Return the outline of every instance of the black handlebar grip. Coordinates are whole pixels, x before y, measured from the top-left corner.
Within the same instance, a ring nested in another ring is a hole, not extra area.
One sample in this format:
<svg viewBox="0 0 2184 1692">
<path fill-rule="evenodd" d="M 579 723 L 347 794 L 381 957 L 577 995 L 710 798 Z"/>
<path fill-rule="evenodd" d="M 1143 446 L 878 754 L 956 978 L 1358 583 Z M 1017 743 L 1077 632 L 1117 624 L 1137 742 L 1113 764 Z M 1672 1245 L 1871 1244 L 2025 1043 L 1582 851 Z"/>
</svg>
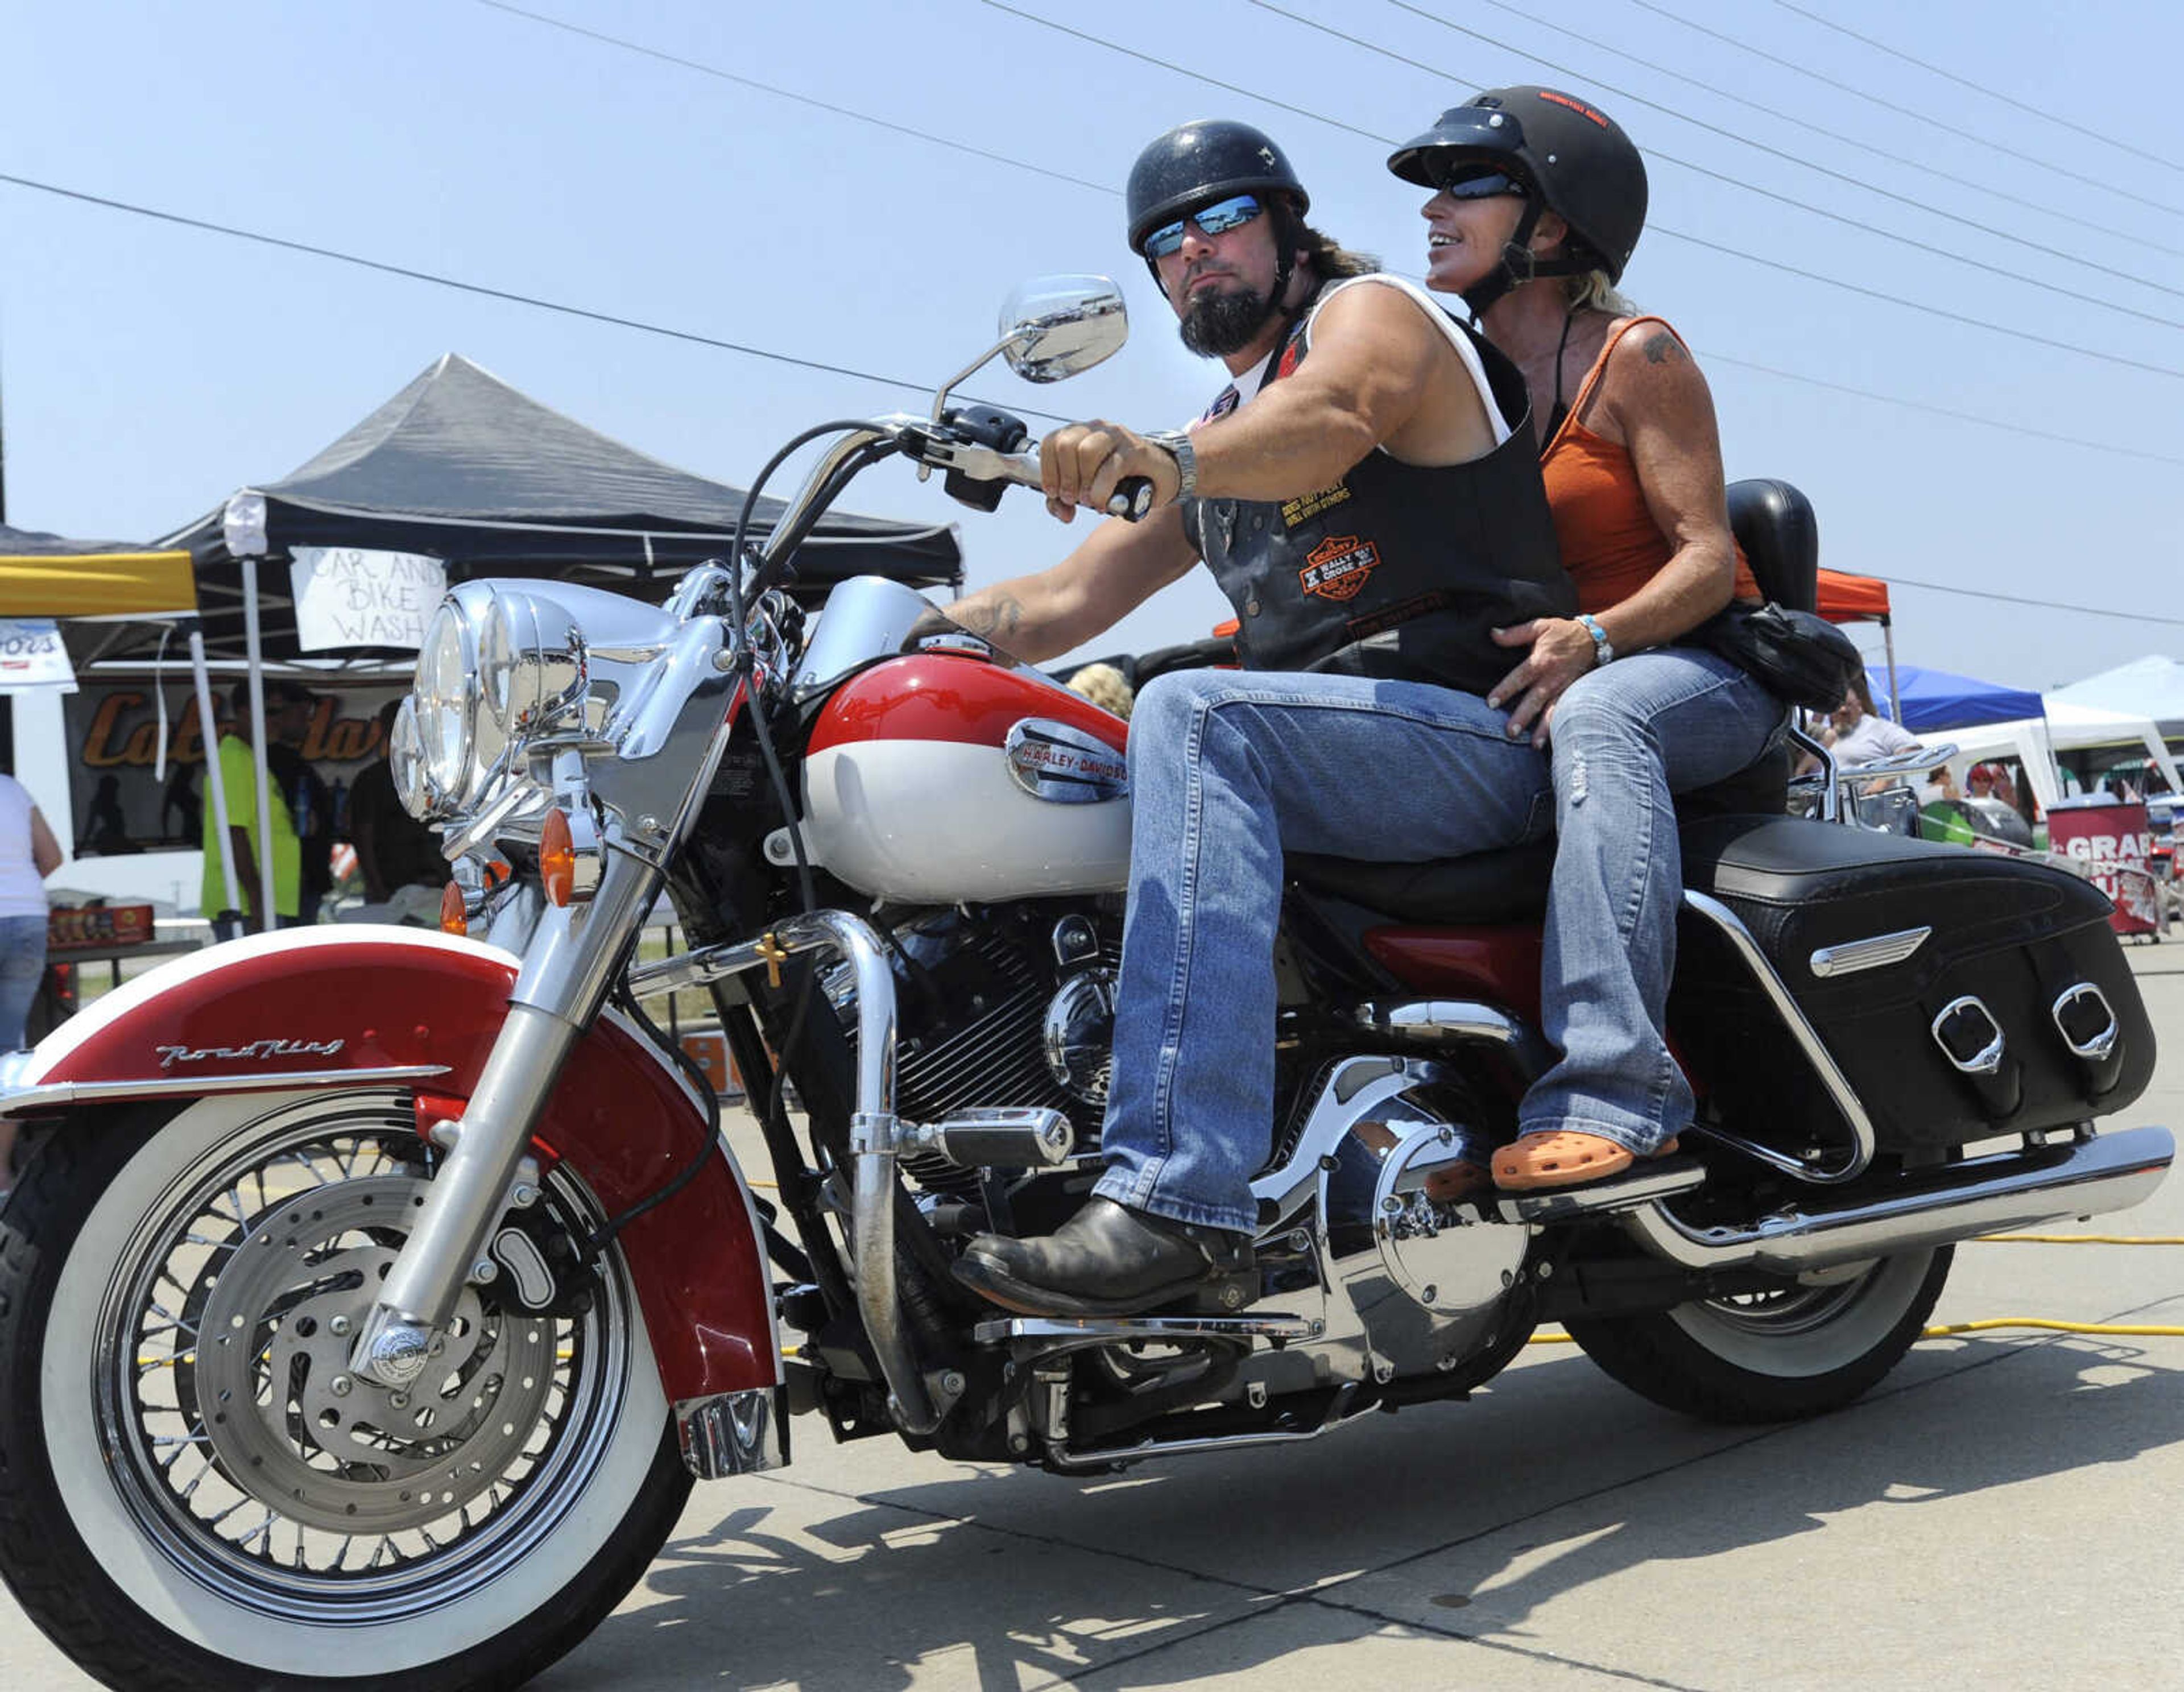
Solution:
<svg viewBox="0 0 2184 1692">
<path fill-rule="evenodd" d="M 1142 520 L 1151 509 L 1155 492 L 1152 479 L 1144 476 L 1128 476 L 1120 481 L 1106 504 L 1108 515 L 1121 516 L 1132 522 Z"/>
</svg>

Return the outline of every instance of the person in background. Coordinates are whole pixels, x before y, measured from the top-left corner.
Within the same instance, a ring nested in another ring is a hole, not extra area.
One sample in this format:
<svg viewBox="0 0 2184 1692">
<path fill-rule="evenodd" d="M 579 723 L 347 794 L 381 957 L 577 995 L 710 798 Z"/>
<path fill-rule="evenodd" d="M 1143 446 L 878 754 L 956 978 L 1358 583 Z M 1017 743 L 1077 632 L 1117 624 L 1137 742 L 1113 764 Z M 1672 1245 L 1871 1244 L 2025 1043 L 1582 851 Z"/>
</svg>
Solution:
<svg viewBox="0 0 2184 1692">
<path fill-rule="evenodd" d="M 117 776 L 108 774 L 99 777 L 78 850 L 84 855 L 107 854 L 133 850 L 120 800 L 120 782 Z"/>
<path fill-rule="evenodd" d="M 450 877 L 437 835 L 404 809 L 397 794 L 386 752 L 401 699 L 390 699 L 379 713 L 379 758 L 358 776 L 348 796 L 347 815 L 349 838 L 355 849 L 368 903 L 393 906 L 392 916 L 423 920 L 436 912 L 441 892 Z"/>
<path fill-rule="evenodd" d="M 335 830 L 333 799 L 326 783 L 306 760 L 304 752 L 318 696 L 294 681 L 279 680 L 267 684 L 270 739 L 267 750 L 268 770 L 287 801 L 298 836 L 300 865 L 297 917 L 301 925 L 316 922 L 320 905 L 332 885 L 331 857 Z"/>
<path fill-rule="evenodd" d="M 201 837 L 203 800 L 195 788 L 196 766 L 176 759 L 172 761 L 162 797 L 161 833 L 165 839 L 186 841 Z M 172 813 L 177 820 L 170 828 L 168 819 Z"/>
<path fill-rule="evenodd" d="M 1862 676 L 1854 678 L 1843 699 L 1832 715 L 1831 747 L 1838 765 L 1870 762 L 1905 751 L 1924 750 L 1921 742 L 1899 725 L 1875 711 L 1868 683 Z"/>
<path fill-rule="evenodd" d="M 47 909 L 42 883 L 62 862 L 63 854 L 45 818 L 25 789 L 12 776 L 0 775 L 0 1051 L 25 1047 L 27 1018 L 43 977 L 47 949 Z M 0 1199 L 11 1188 L 15 1124 L 0 1118 Z"/>
<path fill-rule="evenodd" d="M 208 796 L 203 811 L 204 857 L 200 910 L 209 919 L 231 908 L 244 914 L 246 932 L 259 932 L 276 926 L 295 926 L 300 908 L 300 847 L 289 808 L 278 780 L 270 782 L 270 816 L 267 826 L 261 828 L 257 807 L 256 775 L 251 737 L 251 708 L 248 682 L 236 682 L 227 697 L 232 719 L 218 740 L 217 753 L 238 882 L 231 905 L 224 885 L 217 833 L 217 811 Z M 274 874 L 275 911 L 261 910 L 260 852 L 270 852 Z"/>
</svg>

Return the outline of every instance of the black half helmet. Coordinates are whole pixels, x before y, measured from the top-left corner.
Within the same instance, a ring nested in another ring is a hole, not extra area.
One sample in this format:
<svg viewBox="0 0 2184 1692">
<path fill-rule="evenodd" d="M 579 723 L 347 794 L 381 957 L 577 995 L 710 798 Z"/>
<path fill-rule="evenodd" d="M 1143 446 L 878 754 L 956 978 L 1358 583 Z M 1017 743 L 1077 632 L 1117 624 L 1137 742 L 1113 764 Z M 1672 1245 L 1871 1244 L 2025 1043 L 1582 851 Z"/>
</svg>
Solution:
<svg viewBox="0 0 2184 1692">
<path fill-rule="evenodd" d="M 1647 179 L 1641 154 L 1619 126 L 1591 103 L 1568 93 L 1539 86 L 1520 86 L 1489 90 L 1444 113 L 1431 130 L 1404 144 L 1389 157 L 1388 168 L 1401 179 L 1437 189 L 1452 155 L 1492 160 L 1531 186 L 1540 204 L 1559 214 L 1585 250 L 1582 264 L 1538 263 L 1534 275 L 1568 274 L 1598 267 L 1618 282 L 1644 225 L 1647 203 Z"/>
<path fill-rule="evenodd" d="M 1309 208 L 1309 197 L 1281 149 L 1265 133 L 1246 124 L 1230 120 L 1195 120 L 1173 129 L 1145 147 L 1131 170 L 1126 193 L 1130 248 L 1142 254 L 1144 239 L 1154 230 L 1217 200 L 1243 192 L 1287 194 L 1299 215 Z"/>
</svg>

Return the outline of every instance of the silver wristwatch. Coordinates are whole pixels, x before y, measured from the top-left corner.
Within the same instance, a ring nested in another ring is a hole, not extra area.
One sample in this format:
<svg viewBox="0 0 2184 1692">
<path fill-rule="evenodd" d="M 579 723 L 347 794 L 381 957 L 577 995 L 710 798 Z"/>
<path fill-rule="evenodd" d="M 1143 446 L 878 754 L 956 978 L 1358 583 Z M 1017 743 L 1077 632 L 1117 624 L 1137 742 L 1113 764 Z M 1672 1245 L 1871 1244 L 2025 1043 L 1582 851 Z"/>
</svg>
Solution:
<svg viewBox="0 0 2184 1692">
<path fill-rule="evenodd" d="M 1613 661 L 1615 654 L 1604 626 L 1591 614 L 1580 614 L 1576 619 L 1591 637 L 1595 647 L 1595 668 Z"/>
<path fill-rule="evenodd" d="M 1167 452 L 1176 463 L 1178 472 L 1178 499 L 1196 497 L 1197 490 L 1197 467 L 1194 444 L 1189 434 L 1182 431 L 1157 431 L 1146 432 L 1142 438 Z"/>
</svg>

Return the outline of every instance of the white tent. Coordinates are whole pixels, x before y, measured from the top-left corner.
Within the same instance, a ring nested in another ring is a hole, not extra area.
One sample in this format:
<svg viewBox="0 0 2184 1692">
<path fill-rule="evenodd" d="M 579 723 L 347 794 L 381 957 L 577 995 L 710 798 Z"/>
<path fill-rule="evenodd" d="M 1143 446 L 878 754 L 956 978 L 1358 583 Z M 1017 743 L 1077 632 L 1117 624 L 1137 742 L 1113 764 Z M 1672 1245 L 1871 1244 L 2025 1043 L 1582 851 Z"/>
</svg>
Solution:
<svg viewBox="0 0 2184 1692">
<path fill-rule="evenodd" d="M 2050 808 L 2063 794 L 2055 753 L 2113 748 L 2132 758 L 2142 753 L 2154 761 L 2176 792 L 2184 792 L 2184 786 L 2154 720 L 2144 715 L 2101 709 L 2052 695 L 2046 696 L 2046 716 L 1930 733 L 1931 742 L 1953 742 L 1958 749 L 1950 765 L 1961 783 L 1968 766 L 1984 759 L 2014 756 L 2021 759 L 2042 808 Z"/>
<path fill-rule="evenodd" d="M 2049 699 L 2110 710 L 2126 711 L 2153 719 L 2164 737 L 2184 738 L 2184 664 L 2166 656 L 2150 655 L 2059 688 Z"/>
</svg>

